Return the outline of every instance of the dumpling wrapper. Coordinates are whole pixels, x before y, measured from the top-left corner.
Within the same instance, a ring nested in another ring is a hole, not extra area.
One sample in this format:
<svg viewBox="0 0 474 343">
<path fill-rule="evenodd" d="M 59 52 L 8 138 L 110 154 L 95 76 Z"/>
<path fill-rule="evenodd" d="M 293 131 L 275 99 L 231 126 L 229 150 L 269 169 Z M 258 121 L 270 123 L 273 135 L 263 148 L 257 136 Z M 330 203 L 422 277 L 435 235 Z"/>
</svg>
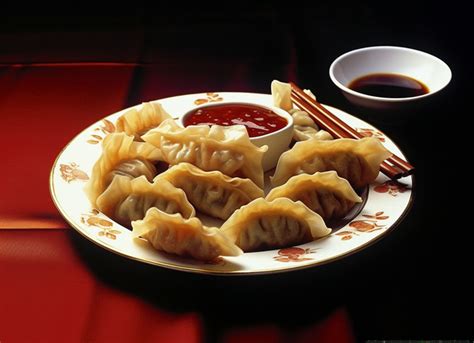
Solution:
<svg viewBox="0 0 474 343">
<path fill-rule="evenodd" d="M 96 162 L 93 167 L 90 179 L 85 186 L 85 192 L 94 207 L 96 203 L 97 198 L 102 194 L 112 181 L 115 175 L 122 175 L 130 178 L 134 178 L 143 175 L 150 181 L 152 181 L 157 172 L 155 167 L 152 162 L 161 160 L 161 151 L 149 143 L 141 142 L 135 142 L 133 137 L 129 136 L 124 133 L 112 133 L 105 137 L 102 144 L 102 154 Z"/>
<path fill-rule="evenodd" d="M 309 140 L 307 139 L 315 138 L 323 140 L 332 140 L 333 138 L 326 130 L 320 130 L 311 118 L 306 112 L 296 108 L 293 108 L 293 103 L 291 97 L 291 84 L 282 82 L 275 80 L 273 80 L 271 84 L 271 92 L 274 106 L 278 107 L 288 112 L 292 115 L 294 123 L 293 132 L 293 140 L 298 141 Z M 314 99 L 316 99 L 316 97 L 310 90 L 306 89 L 303 91 Z"/>
<path fill-rule="evenodd" d="M 292 115 L 294 123 L 293 140 L 297 141 L 301 141 L 306 140 L 313 138 L 321 140 L 330 140 L 334 139 L 329 132 L 320 129 L 307 113 L 307 112 L 297 109 L 293 109 L 288 112 Z"/>
<path fill-rule="evenodd" d="M 282 109 L 286 111 L 289 111 L 294 107 L 291 98 L 291 86 L 289 83 L 285 83 L 277 80 L 273 80 L 271 84 L 271 93 L 273 98 L 273 102 L 274 106 Z"/>
<path fill-rule="evenodd" d="M 292 177 L 284 184 L 278 187 L 272 189 L 266 197 L 267 202 L 283 197 L 288 198 L 294 201 L 301 201 L 312 210 L 320 215 L 325 220 L 336 218 L 343 218 L 352 208 L 356 203 L 360 203 L 362 200 L 353 189 L 347 180 L 339 177 L 335 171 L 329 171 L 325 172 L 317 172 L 313 174 L 302 174 Z"/>
<path fill-rule="evenodd" d="M 144 175 L 134 179 L 132 179 L 122 176 L 116 176 L 106 190 L 97 199 L 97 209 L 124 226 L 131 228 L 131 221 L 143 219 L 149 208 L 155 207 L 169 214 L 179 213 L 185 218 L 189 218 L 195 216 L 195 211 L 193 207 L 189 202 L 183 190 L 175 187 L 169 182 L 165 180 L 156 180 L 151 184 Z"/>
<path fill-rule="evenodd" d="M 173 119 L 166 119 L 160 126 L 149 131 L 142 139 L 160 149 L 164 160 L 171 165 L 175 165 L 181 162 L 188 162 L 206 171 L 218 170 L 229 176 L 241 177 L 250 179 L 262 189 L 264 184 L 263 175 L 262 158 L 268 147 L 264 146 L 259 148 L 252 143 L 244 126 L 240 125 L 228 126 L 213 125 L 210 127 L 206 125 L 190 126 L 182 128 Z"/>
<path fill-rule="evenodd" d="M 296 143 L 293 148 L 282 154 L 279 160 L 273 177 L 271 180 L 273 187 L 279 186 L 285 183 L 293 176 L 305 173 L 309 174 L 313 174 L 318 171 L 324 171 L 335 170 L 339 176 L 347 179 L 354 188 L 358 188 L 366 186 L 375 180 L 379 172 L 381 163 L 392 154 L 379 142 L 378 138 L 368 137 L 358 140 L 346 138 L 328 141 L 320 140 L 314 138 L 304 141 Z"/>
<path fill-rule="evenodd" d="M 295 202 L 287 198 L 279 198 L 270 202 L 262 198 L 259 198 L 244 206 L 238 210 L 222 225 L 221 230 L 227 237 L 244 251 L 253 251 L 286 247 L 294 245 L 306 243 L 325 236 L 331 232 L 331 229 L 327 228 L 321 216 L 311 210 L 301 202 Z"/>
<path fill-rule="evenodd" d="M 144 102 L 138 109 L 134 108 L 131 109 L 119 117 L 116 122 L 116 132 L 124 132 L 128 135 L 133 136 L 135 141 L 142 141 L 141 136 L 151 129 L 157 126 L 166 119 L 171 118 L 171 115 L 166 112 L 160 103 L 154 102 Z"/>
<path fill-rule="evenodd" d="M 249 179 L 233 178 L 225 175 L 219 171 L 204 171 L 188 163 L 183 162 L 172 167 L 155 178 L 155 181 L 165 179 L 175 186 L 184 190 L 189 201 L 200 211 L 211 216 L 225 220 L 236 210 L 242 206 L 259 197 L 263 197 L 264 193 L 262 189 Z"/>
<path fill-rule="evenodd" d="M 241 250 L 216 228 L 203 226 L 200 220 L 195 217 L 189 219 L 185 219 L 179 214 L 168 214 L 161 211 L 156 208 L 152 208 L 148 210 L 144 219 L 131 222 L 133 229 L 132 233 L 134 237 L 141 237 L 149 241 L 155 249 L 186 257 L 191 257 L 203 261 L 210 261 L 219 256 L 237 256 L 243 253 Z"/>
</svg>

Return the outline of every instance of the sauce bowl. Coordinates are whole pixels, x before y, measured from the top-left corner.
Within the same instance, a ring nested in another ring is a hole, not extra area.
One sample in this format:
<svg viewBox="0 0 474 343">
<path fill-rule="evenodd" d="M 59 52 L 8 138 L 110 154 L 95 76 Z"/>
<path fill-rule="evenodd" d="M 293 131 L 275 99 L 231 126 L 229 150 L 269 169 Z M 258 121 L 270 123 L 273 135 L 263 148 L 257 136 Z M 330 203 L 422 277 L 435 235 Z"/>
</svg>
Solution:
<svg viewBox="0 0 474 343">
<path fill-rule="evenodd" d="M 409 48 L 392 46 L 375 46 L 355 50 L 345 53 L 334 60 L 329 69 L 330 78 L 348 100 L 356 105 L 373 109 L 402 109 L 423 101 L 440 91 L 449 84 L 452 74 L 448 65 L 438 58 L 430 54 Z M 379 74 L 395 74 L 404 75 L 419 81 L 429 89 L 426 94 L 408 97 L 393 98 L 369 95 L 351 89 L 347 86 L 355 79 L 368 75 Z"/>
<path fill-rule="evenodd" d="M 276 165 L 281 154 L 287 150 L 292 139 L 293 133 L 293 118 L 289 113 L 277 107 L 243 102 L 220 102 L 216 103 L 206 104 L 198 106 L 187 112 L 178 119 L 178 124 L 184 127 L 187 118 L 198 110 L 213 107 L 226 105 L 231 106 L 236 105 L 240 105 L 256 107 L 271 111 L 280 117 L 284 118 L 287 122 L 285 126 L 273 132 L 257 136 L 250 137 L 250 141 L 255 145 L 259 147 L 266 145 L 268 146 L 268 150 L 264 154 L 262 163 L 264 171 L 272 170 Z"/>
</svg>

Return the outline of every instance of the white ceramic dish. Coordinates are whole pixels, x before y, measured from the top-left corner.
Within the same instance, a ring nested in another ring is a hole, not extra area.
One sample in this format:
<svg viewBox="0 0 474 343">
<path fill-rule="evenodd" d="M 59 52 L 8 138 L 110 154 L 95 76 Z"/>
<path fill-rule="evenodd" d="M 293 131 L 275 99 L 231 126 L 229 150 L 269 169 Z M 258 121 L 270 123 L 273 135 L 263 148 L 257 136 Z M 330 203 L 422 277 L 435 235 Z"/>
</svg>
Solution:
<svg viewBox="0 0 474 343">
<path fill-rule="evenodd" d="M 105 249 L 134 260 L 167 268 L 196 273 L 228 275 L 248 275 L 283 272 L 317 266 L 342 258 L 367 247 L 385 235 L 401 221 L 407 212 L 412 201 L 412 177 L 402 178 L 399 183 L 388 180 L 384 175 L 380 174 L 374 183 L 370 185 L 363 196 L 365 200 L 342 224 L 333 227 L 333 231 L 328 237 L 295 247 L 243 254 L 237 257 L 222 257 L 211 263 L 204 263 L 156 251 L 145 241 L 132 238 L 131 231 L 92 208 L 83 190 L 93 165 L 102 152 L 100 142 L 107 133 L 114 131 L 114 123 L 126 109 L 98 121 L 73 138 L 58 156 L 52 168 L 50 179 L 50 187 L 52 198 L 59 211 L 75 230 L 92 242 Z M 272 101 L 271 95 L 248 93 L 209 93 L 179 96 L 158 100 L 169 113 L 185 113 L 202 101 L 215 102 L 221 101 L 246 102 L 271 107 Z M 377 137 L 392 152 L 403 158 L 403 154 L 391 140 L 371 125 L 335 108 L 327 106 L 333 113 L 364 134 Z M 200 217 L 206 225 L 217 225 L 209 222 L 209 218 Z"/>
<path fill-rule="evenodd" d="M 267 106 L 259 105 L 262 107 L 270 110 L 287 120 L 287 125 L 279 130 L 271 133 L 255 137 L 250 137 L 250 141 L 256 146 L 260 147 L 267 145 L 268 149 L 265 153 L 262 161 L 264 172 L 275 168 L 279 158 L 282 153 L 287 150 L 292 139 L 293 133 L 293 117 L 288 112 L 276 107 L 268 105 Z M 217 106 L 224 104 L 244 104 L 251 105 L 253 104 L 238 102 L 231 102 L 223 100 L 219 102 L 215 102 L 208 104 L 201 105 L 189 111 L 181 116 L 178 120 L 179 124 L 183 127 L 185 118 L 192 112 L 199 108 Z"/>
<path fill-rule="evenodd" d="M 452 76 L 451 71 L 447 64 L 435 56 L 416 50 L 403 47 L 389 46 L 374 46 L 350 51 L 338 57 L 330 66 L 329 73 L 331 79 L 349 101 L 360 106 L 376 109 L 400 109 L 424 101 L 438 92 L 448 85 Z M 372 73 L 391 73 L 405 75 L 420 81 L 428 87 L 429 93 L 417 96 L 401 98 L 390 98 L 367 95 L 348 88 L 348 84 L 355 79 Z"/>
</svg>

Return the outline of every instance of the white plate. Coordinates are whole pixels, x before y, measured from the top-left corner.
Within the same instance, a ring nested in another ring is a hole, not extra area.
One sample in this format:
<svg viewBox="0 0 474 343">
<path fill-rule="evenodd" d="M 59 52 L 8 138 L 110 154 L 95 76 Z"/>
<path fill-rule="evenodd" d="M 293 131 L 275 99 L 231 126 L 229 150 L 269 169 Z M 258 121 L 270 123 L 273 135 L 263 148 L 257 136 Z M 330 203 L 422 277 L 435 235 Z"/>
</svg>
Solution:
<svg viewBox="0 0 474 343">
<path fill-rule="evenodd" d="M 58 209 L 71 226 L 88 239 L 106 249 L 126 257 L 147 263 L 178 270 L 198 273 L 230 275 L 259 274 L 281 272 L 317 266 L 349 255 L 368 246 L 386 234 L 401 221 L 409 209 L 412 199 L 412 177 L 407 177 L 397 182 L 391 181 L 382 174 L 368 188 L 366 201 L 347 223 L 339 228 L 335 228 L 329 237 L 291 248 L 249 253 L 236 257 L 222 257 L 211 263 L 204 263 L 156 251 L 145 241 L 133 239 L 130 231 L 92 208 L 83 190 L 85 182 L 90 174 L 94 163 L 101 154 L 101 141 L 106 134 L 113 131 L 115 121 L 126 109 L 117 113 L 110 115 L 87 128 L 73 139 L 58 156 L 53 166 L 50 178 L 50 187 L 53 200 Z M 205 93 L 179 96 L 158 100 L 168 112 L 177 115 L 183 114 L 198 104 L 205 102 L 228 101 L 240 101 L 268 105 L 272 104 L 271 95 L 250 93 Z M 378 137 L 389 150 L 403 158 L 403 154 L 391 139 L 369 124 L 338 109 L 326 106 L 336 115 L 353 127 L 366 134 Z"/>
</svg>

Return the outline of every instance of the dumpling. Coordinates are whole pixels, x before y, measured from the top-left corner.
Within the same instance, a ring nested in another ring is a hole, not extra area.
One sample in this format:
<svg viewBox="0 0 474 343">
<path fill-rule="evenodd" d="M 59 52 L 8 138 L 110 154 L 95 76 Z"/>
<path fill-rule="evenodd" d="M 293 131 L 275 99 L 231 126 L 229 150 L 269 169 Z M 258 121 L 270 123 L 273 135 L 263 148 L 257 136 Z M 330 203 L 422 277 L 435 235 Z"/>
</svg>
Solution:
<svg viewBox="0 0 474 343">
<path fill-rule="evenodd" d="M 221 227 L 221 231 L 234 242 L 245 252 L 285 247 L 293 245 L 305 243 L 327 235 L 331 232 L 331 229 L 327 228 L 321 216 L 311 210 L 301 202 L 295 202 L 286 198 L 279 198 L 270 202 L 261 197 L 242 207 L 233 214 Z"/>
<path fill-rule="evenodd" d="M 301 201 L 312 210 L 320 215 L 325 220 L 336 218 L 343 218 L 352 208 L 357 203 L 361 202 L 362 200 L 353 189 L 347 180 L 339 177 L 335 171 L 329 171 L 325 172 L 317 172 L 311 175 L 307 174 L 303 174 L 291 177 L 284 185 L 272 189 L 266 197 L 266 201 L 272 201 L 278 198 L 284 197 L 296 201 Z"/>
<path fill-rule="evenodd" d="M 274 176 L 271 180 L 273 187 L 279 186 L 283 184 L 292 176 L 304 173 L 312 174 L 318 171 L 322 171 L 335 170 L 340 177 L 347 179 L 354 188 L 359 188 L 371 183 L 378 175 L 381 163 L 392 154 L 382 145 L 378 139 L 371 137 L 358 140 L 346 138 L 328 141 L 319 140 L 314 138 L 304 141 L 296 143 L 293 148 L 282 154 L 278 162 Z"/>
<path fill-rule="evenodd" d="M 179 213 L 185 218 L 189 218 L 195 216 L 195 210 L 186 198 L 186 194 L 182 190 L 175 187 L 169 182 L 165 180 L 156 180 L 151 184 L 144 175 L 134 179 L 122 176 L 116 176 L 106 190 L 97 198 L 97 206 L 98 210 L 126 227 L 131 227 L 131 221 L 141 219 L 143 219 L 146 213 L 149 208 L 155 207 L 169 214 Z"/>
<path fill-rule="evenodd" d="M 332 140 L 333 138 L 326 130 L 320 130 L 311 118 L 306 112 L 296 108 L 293 108 L 293 103 L 291 97 L 291 84 L 282 82 L 275 80 L 273 80 L 271 84 L 271 90 L 274 106 L 278 107 L 288 112 L 292 115 L 294 123 L 293 134 L 293 139 L 296 141 L 301 141 L 313 138 L 324 140 Z M 313 98 L 316 99 L 315 95 L 309 90 L 305 89 L 304 92 Z"/>
<path fill-rule="evenodd" d="M 167 119 L 156 128 L 151 130 L 142 137 L 144 141 L 148 142 L 160 149 L 164 160 L 172 166 L 181 162 L 187 162 L 207 171 L 218 170 L 229 176 L 245 177 L 249 178 L 263 189 L 263 175 L 262 158 L 268 147 L 264 146 L 259 148 L 252 143 L 244 126 L 240 125 L 228 126 L 213 125 L 210 127 L 206 125 L 181 127 L 173 119 Z"/>
<path fill-rule="evenodd" d="M 277 80 L 273 80 L 271 84 L 271 92 L 274 106 L 282 109 L 286 111 L 290 111 L 293 107 L 293 104 L 291 98 L 291 85 L 288 83 L 281 82 Z"/>
<path fill-rule="evenodd" d="M 223 174 L 219 171 L 204 171 L 188 163 L 183 162 L 169 169 L 155 178 L 155 180 L 166 180 L 172 183 L 176 187 L 181 188 L 185 193 L 190 202 L 200 211 L 206 214 L 225 220 L 237 209 L 255 199 L 264 196 L 264 191 L 249 179 L 235 178 L 231 178 Z"/>
<path fill-rule="evenodd" d="M 141 237 L 149 241 L 155 249 L 182 256 L 189 256 L 202 261 L 210 261 L 221 255 L 224 256 L 237 256 L 242 254 L 242 250 L 233 243 L 216 228 L 203 226 L 200 220 L 195 217 L 189 219 L 185 219 L 179 214 L 168 214 L 156 208 L 152 208 L 148 210 L 144 219 L 132 222 L 133 232 L 134 237 Z"/>
<path fill-rule="evenodd" d="M 274 106 L 282 109 L 286 111 L 290 111 L 293 107 L 293 103 L 291 98 L 291 94 L 292 88 L 290 83 L 287 83 L 276 80 L 273 80 L 271 84 L 271 92 Z M 304 89 L 303 91 L 312 98 L 316 100 L 316 96 L 312 91 L 308 89 Z"/>
<path fill-rule="evenodd" d="M 307 112 L 297 109 L 293 109 L 288 112 L 292 115 L 294 123 L 293 136 L 293 140 L 297 141 L 301 141 L 306 140 L 313 138 L 321 140 L 332 140 L 333 138 L 329 132 L 320 129 L 307 113 Z"/>
<path fill-rule="evenodd" d="M 141 136 L 151 129 L 158 126 L 163 121 L 171 117 L 163 108 L 160 103 L 152 102 L 144 102 L 139 109 L 134 108 L 129 110 L 118 118 L 116 122 L 116 126 L 117 132 L 124 132 L 128 135 L 133 136 L 136 141 L 142 141 Z"/>
<path fill-rule="evenodd" d="M 102 194 L 112 181 L 116 175 L 121 175 L 132 179 L 144 175 L 150 181 L 152 181 L 157 172 L 155 167 L 152 162 L 161 160 L 161 154 L 159 150 L 150 144 L 142 142 L 134 142 L 133 137 L 129 136 L 124 133 L 112 133 L 104 138 L 102 146 L 103 150 L 102 154 L 93 167 L 90 179 L 85 187 L 85 192 L 94 207 L 98 196 Z"/>
</svg>

